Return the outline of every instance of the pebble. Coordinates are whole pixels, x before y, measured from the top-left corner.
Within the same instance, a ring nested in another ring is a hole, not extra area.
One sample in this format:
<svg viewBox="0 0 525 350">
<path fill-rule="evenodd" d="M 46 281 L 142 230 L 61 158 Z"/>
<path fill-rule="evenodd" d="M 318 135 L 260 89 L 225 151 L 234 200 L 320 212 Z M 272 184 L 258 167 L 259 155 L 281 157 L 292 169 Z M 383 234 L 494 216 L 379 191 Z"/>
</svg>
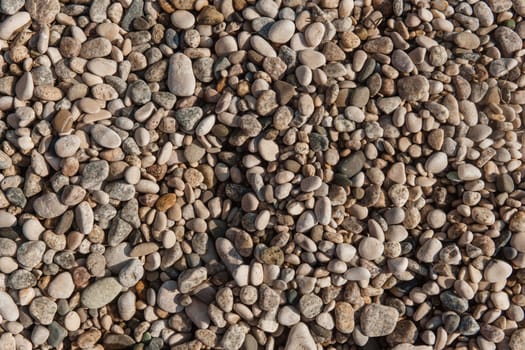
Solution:
<svg viewBox="0 0 525 350">
<path fill-rule="evenodd" d="M 222 338 L 221 345 L 226 350 L 236 350 L 240 349 L 244 342 L 245 341 L 246 333 L 242 326 L 238 325 L 231 325 L 226 331 Z"/>
<path fill-rule="evenodd" d="M 480 45 L 480 40 L 477 35 L 467 32 L 460 32 L 462 33 L 457 33 L 454 37 L 454 41 L 456 45 L 461 48 L 472 50 L 478 48 Z"/>
<path fill-rule="evenodd" d="M 177 313 L 182 311 L 184 307 L 180 302 L 181 295 L 176 282 L 174 281 L 165 281 L 160 287 L 157 294 L 157 303 L 160 308 L 167 312 L 173 313 Z"/>
<path fill-rule="evenodd" d="M 457 171 L 459 179 L 465 181 L 470 181 L 480 179 L 482 176 L 481 172 L 478 168 L 471 164 L 460 164 Z"/>
<path fill-rule="evenodd" d="M 61 203 L 55 193 L 47 193 L 35 199 L 33 203 L 33 207 L 37 215 L 44 218 L 55 218 L 62 215 L 67 209 L 67 207 Z"/>
<path fill-rule="evenodd" d="M 19 311 L 17 306 L 11 296 L 5 292 L 0 291 L 0 315 L 3 320 L 13 322 L 19 319 Z"/>
<path fill-rule="evenodd" d="M 287 19 L 283 19 L 275 22 L 271 27 L 268 33 L 268 38 L 273 42 L 279 44 L 283 44 L 288 42 L 292 37 L 295 32 L 295 26 L 293 22 Z"/>
<path fill-rule="evenodd" d="M 306 294 L 301 297 L 299 301 L 299 310 L 303 317 L 310 319 L 316 317 L 321 311 L 323 304 L 322 299 L 316 295 L 312 294 Z"/>
<path fill-rule="evenodd" d="M 420 75 L 409 77 L 399 79 L 397 83 L 397 89 L 401 98 L 406 100 L 410 102 L 423 101 L 427 101 L 429 97 L 429 93 L 430 87 L 428 79 Z"/>
<path fill-rule="evenodd" d="M 101 279 L 97 280 L 92 283 L 82 291 L 80 299 L 81 303 L 86 307 L 90 309 L 97 309 L 102 307 L 108 304 L 116 298 L 121 292 L 123 287 L 119 283 L 116 278 L 112 277 L 106 277 Z"/>
<path fill-rule="evenodd" d="M 380 337 L 388 335 L 394 331 L 399 314 L 399 313 L 395 308 L 377 304 L 365 305 L 361 312 L 360 319 L 360 324 L 363 334 L 370 337 Z"/>
<path fill-rule="evenodd" d="M 112 1 L 0 0 L 0 47 L 4 49 L 0 89 L 1 133 L 0 168 L 0 316 L 3 321 L 0 348 L 161 349 L 217 348 L 232 349 L 315 349 L 337 343 L 360 348 L 425 349 L 472 347 L 522 349 L 521 271 L 525 249 L 525 212 L 521 207 L 521 124 L 518 118 L 525 100 L 520 72 L 525 4 L 520 0 L 495 0 L 412 5 L 405 1 L 229 1 L 161 0 L 155 4 L 141 0 Z"/>
<path fill-rule="evenodd" d="M 358 152 L 352 154 L 348 157 L 340 161 L 337 167 L 339 172 L 350 178 L 354 176 L 360 172 L 365 164 L 366 158 L 363 152 L 358 151 Z"/>
<path fill-rule="evenodd" d="M 278 318 L 278 322 L 282 325 L 288 327 L 293 326 L 299 323 L 301 319 L 300 313 L 293 307 L 287 305 L 279 309 Z"/>
<path fill-rule="evenodd" d="M 185 270 L 180 276 L 179 274 L 178 283 L 178 287 L 181 293 L 189 293 L 196 288 L 207 279 L 207 270 L 203 266 L 199 268 Z"/>
<path fill-rule="evenodd" d="M 12 15 L 16 13 L 24 6 L 25 2 L 24 0 L 5 0 L 7 1 L 3 1 L 0 5 L 0 13 L 6 14 L 8 15 Z"/>
<path fill-rule="evenodd" d="M 423 262 L 430 263 L 437 259 L 438 254 L 442 248 L 442 243 L 438 239 L 434 238 L 429 238 L 431 239 L 426 240 L 417 252 L 417 259 Z"/>
<path fill-rule="evenodd" d="M 446 153 L 442 152 L 437 152 L 435 153 L 434 153 L 426 160 L 425 165 L 425 170 L 430 173 L 432 174 L 436 174 L 441 172 L 445 170 L 446 169 L 448 165 L 448 161 Z"/>
<path fill-rule="evenodd" d="M 54 301 L 47 297 L 38 297 L 33 299 L 29 307 L 29 312 L 34 319 L 43 325 L 48 325 L 52 323 L 56 312 L 57 312 L 58 306 Z"/>
<path fill-rule="evenodd" d="M 11 38 L 15 32 L 19 31 L 23 26 L 30 22 L 31 18 L 30 13 L 21 11 L 23 12 L 18 12 L 4 19 L 0 24 L 0 39 L 7 40 Z"/>
<path fill-rule="evenodd" d="M 111 129 L 101 124 L 96 124 L 90 128 L 90 134 L 94 141 L 99 145 L 106 148 L 113 149 L 118 148 L 121 144 L 121 139 L 117 133 Z"/>
<path fill-rule="evenodd" d="M 508 345 L 511 350 L 517 350 L 522 348 L 525 344 L 525 330 L 521 329 L 517 329 L 512 332 Z"/>
<path fill-rule="evenodd" d="M 374 260 L 378 258 L 383 254 L 384 248 L 382 243 L 378 239 L 371 237 L 365 237 L 360 241 L 358 250 L 359 256 L 365 259 L 370 260 Z"/>
<path fill-rule="evenodd" d="M 498 283 L 504 281 L 511 275 L 512 271 L 512 267 L 507 263 L 501 260 L 494 259 L 489 262 L 485 268 L 483 276 L 484 276 L 485 280 L 491 283 Z"/>
<path fill-rule="evenodd" d="M 279 147 L 274 141 L 265 139 L 261 139 L 258 144 L 258 149 L 259 153 L 264 160 L 269 162 L 276 161 L 279 153 Z"/>
<path fill-rule="evenodd" d="M 515 52 L 521 49 L 521 45 L 519 45 L 521 39 L 517 33 L 511 29 L 505 26 L 501 26 L 496 29 L 494 33 L 494 37 L 498 45 L 501 49 L 501 53 L 502 53 L 504 57 L 509 57 Z"/>
<path fill-rule="evenodd" d="M 0 228 L 5 228 L 13 226 L 16 224 L 17 220 L 16 216 L 8 212 L 1 210 L 0 213 Z"/>
<path fill-rule="evenodd" d="M 167 84 L 170 92 L 177 96 L 192 96 L 195 90 L 196 82 L 193 72 L 192 63 L 187 56 L 181 53 L 177 53 L 172 55 L 169 61 Z"/>
<path fill-rule="evenodd" d="M 48 292 L 50 297 L 57 299 L 67 299 L 73 294 L 75 287 L 72 276 L 69 272 L 62 272 L 55 277 L 50 283 L 48 287 Z"/>
<path fill-rule="evenodd" d="M 292 327 L 288 336 L 286 344 L 284 350 L 295 350 L 299 349 L 306 350 L 316 350 L 317 346 L 308 327 L 305 323 L 301 322 Z"/>
</svg>

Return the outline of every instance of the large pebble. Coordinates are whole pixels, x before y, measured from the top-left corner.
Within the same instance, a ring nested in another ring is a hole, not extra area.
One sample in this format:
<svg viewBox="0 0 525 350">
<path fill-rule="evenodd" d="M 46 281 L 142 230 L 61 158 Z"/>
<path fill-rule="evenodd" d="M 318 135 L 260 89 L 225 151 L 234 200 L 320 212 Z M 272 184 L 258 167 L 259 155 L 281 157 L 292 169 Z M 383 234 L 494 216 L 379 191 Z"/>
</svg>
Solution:
<svg viewBox="0 0 525 350">
<path fill-rule="evenodd" d="M 102 307 L 108 304 L 115 299 L 122 290 L 122 285 L 118 282 L 116 278 L 112 277 L 106 277 L 95 281 L 88 286 L 82 291 L 80 299 L 81 303 L 86 307 L 90 309 L 97 309 Z"/>
<path fill-rule="evenodd" d="M 90 130 L 90 134 L 94 141 L 101 146 L 107 148 L 113 149 L 119 147 L 122 141 L 117 133 L 111 129 L 104 125 L 100 124 L 95 124 L 97 125 L 92 126 Z"/>
<path fill-rule="evenodd" d="M 19 316 L 19 312 L 18 308 L 10 295 L 3 291 L 0 291 L 0 315 L 4 320 L 11 321 L 16 321 Z"/>
<path fill-rule="evenodd" d="M 284 350 L 317 350 L 317 346 L 312 336 L 308 327 L 305 323 L 301 322 L 292 327 L 288 335 L 287 341 Z"/>
<path fill-rule="evenodd" d="M 47 193 L 37 198 L 33 203 L 33 207 L 37 215 L 44 218 L 54 218 L 59 216 L 63 214 L 67 210 L 67 206 L 63 205 L 59 200 L 55 193 Z"/>
<path fill-rule="evenodd" d="M 0 39 L 6 40 L 10 39 L 13 34 L 20 29 L 25 25 L 31 20 L 30 14 L 27 12 L 19 12 L 10 16 L 3 20 L 5 21 L 0 22 Z"/>
<path fill-rule="evenodd" d="M 513 270 L 511 265 L 501 260 L 494 259 L 489 262 L 485 268 L 484 273 L 484 277 L 486 281 L 493 283 L 499 283 L 503 282 L 511 275 Z"/>
<path fill-rule="evenodd" d="M 48 292 L 50 297 L 57 299 L 67 299 L 73 294 L 75 286 L 71 274 L 68 272 L 62 272 L 55 277 L 50 283 L 48 287 Z"/>
<path fill-rule="evenodd" d="M 0 210 L 0 228 L 6 228 L 15 225 L 15 224 L 17 220 L 16 216 L 6 211 L 2 210 Z"/>
<path fill-rule="evenodd" d="M 177 96 L 191 96 L 194 92 L 196 84 L 196 80 L 193 71 L 191 60 L 185 55 L 181 53 L 177 53 L 171 56 L 169 63 L 167 84 L 170 91 Z"/>
<path fill-rule="evenodd" d="M 295 26 L 293 22 L 289 20 L 284 19 L 276 22 L 272 25 L 270 29 L 268 34 L 268 38 L 274 43 L 283 44 L 289 41 L 292 37 L 295 31 Z"/>
<path fill-rule="evenodd" d="M 176 281 L 169 280 L 163 283 L 160 287 L 157 293 L 157 303 L 160 308 L 167 312 L 172 313 L 177 313 L 181 312 L 184 308 L 181 304 L 181 298 L 182 296 L 180 292 Z"/>
<path fill-rule="evenodd" d="M 366 336 L 373 337 L 380 337 L 385 336 L 393 332 L 399 316 L 399 312 L 395 308 L 377 304 L 371 304 L 364 307 L 361 312 L 360 321 L 361 329 Z"/>
</svg>

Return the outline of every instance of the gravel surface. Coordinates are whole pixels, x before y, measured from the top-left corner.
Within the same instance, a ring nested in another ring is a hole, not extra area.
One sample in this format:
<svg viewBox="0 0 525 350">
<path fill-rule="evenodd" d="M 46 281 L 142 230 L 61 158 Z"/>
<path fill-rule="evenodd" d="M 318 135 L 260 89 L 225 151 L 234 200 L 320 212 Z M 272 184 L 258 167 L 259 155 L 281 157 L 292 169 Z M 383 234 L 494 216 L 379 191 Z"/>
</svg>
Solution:
<svg viewBox="0 0 525 350">
<path fill-rule="evenodd" d="M 228 350 L 373 350 L 525 350 L 525 188 L 524 77 L 525 0 L 214 0 L 0 0 L 0 349 L 179 350 L 221 349 Z"/>
</svg>

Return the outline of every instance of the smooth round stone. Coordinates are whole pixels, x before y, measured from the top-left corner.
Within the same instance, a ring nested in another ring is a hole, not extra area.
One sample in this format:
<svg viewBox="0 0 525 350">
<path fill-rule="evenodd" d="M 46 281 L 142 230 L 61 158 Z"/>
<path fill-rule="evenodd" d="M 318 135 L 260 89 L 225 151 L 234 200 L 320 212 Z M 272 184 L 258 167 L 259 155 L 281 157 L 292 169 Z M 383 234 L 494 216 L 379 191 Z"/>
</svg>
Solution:
<svg viewBox="0 0 525 350">
<path fill-rule="evenodd" d="M 49 329 L 45 327 L 40 325 L 36 325 L 33 329 L 32 333 L 31 334 L 31 342 L 36 346 L 44 344 L 48 339 L 50 335 L 50 331 Z M 48 328 L 52 329 L 52 325 Z"/>
<path fill-rule="evenodd" d="M 394 331 L 399 316 L 399 312 L 395 308 L 377 304 L 368 304 L 361 310 L 360 321 L 361 328 L 364 334 L 370 337 L 380 337 L 388 335 Z"/>
<path fill-rule="evenodd" d="M 311 69 L 316 69 L 326 64 L 326 59 L 324 55 L 320 52 L 316 51 L 312 49 L 307 49 L 299 52 L 298 57 L 299 61 L 303 64 L 307 66 Z"/>
<path fill-rule="evenodd" d="M 297 220 L 296 227 L 296 231 L 300 233 L 306 232 L 310 230 L 310 229 L 314 227 L 317 221 L 315 215 L 313 211 L 309 210 L 310 211 L 305 211 Z"/>
<path fill-rule="evenodd" d="M 356 249 L 353 245 L 346 243 L 338 243 L 336 247 L 336 254 L 339 259 L 345 262 L 349 262 L 354 258 L 356 253 Z"/>
<path fill-rule="evenodd" d="M 111 43 L 108 39 L 100 37 L 86 41 L 81 45 L 80 55 L 82 58 L 89 59 L 100 57 L 104 57 L 110 54 L 112 49 Z"/>
<path fill-rule="evenodd" d="M 329 198 L 327 197 L 321 197 L 316 200 L 316 201 L 314 209 L 315 216 L 319 224 L 323 225 L 327 225 L 331 222 L 332 218 L 332 206 Z"/>
<path fill-rule="evenodd" d="M 279 6 L 274 1 L 270 0 L 261 0 L 256 3 L 256 8 L 257 10 L 261 15 L 273 18 L 273 17 L 277 16 L 279 10 Z"/>
<path fill-rule="evenodd" d="M 495 218 L 496 220 L 494 213 L 490 210 L 486 208 L 482 207 L 476 207 L 474 208 L 473 208 L 471 213 L 472 219 L 476 222 L 480 224 L 487 225 L 493 225 L 495 222 Z"/>
<path fill-rule="evenodd" d="M 177 287 L 177 282 L 169 280 L 163 283 L 159 289 L 157 295 L 157 305 L 162 309 L 170 313 L 176 313 L 180 312 L 185 308 L 181 305 L 180 300 L 182 296 L 180 292 Z"/>
<path fill-rule="evenodd" d="M 417 253 L 417 257 L 420 261 L 429 263 L 434 261 L 437 257 L 442 247 L 442 242 L 435 238 L 427 239 L 419 249 Z"/>
<path fill-rule="evenodd" d="M 25 2 L 24 0 L 5 0 L 1 2 L 0 3 L 0 13 L 6 14 L 8 15 L 12 15 L 16 13 L 24 6 Z"/>
<path fill-rule="evenodd" d="M 494 37 L 496 44 L 500 47 L 502 55 L 505 57 L 510 57 L 515 52 L 521 49 L 523 45 L 519 45 L 521 39 L 519 35 L 512 29 L 505 26 L 499 26 L 494 32 Z"/>
<path fill-rule="evenodd" d="M 79 329 L 81 325 L 81 321 L 80 317 L 77 312 L 74 311 L 68 312 L 64 318 L 64 326 L 67 330 L 71 331 L 75 331 Z"/>
<path fill-rule="evenodd" d="M 273 48 L 270 43 L 269 43 L 260 36 L 259 35 L 255 35 L 250 38 L 250 44 L 254 50 L 258 52 L 260 54 L 266 57 L 277 57 L 277 54 Z"/>
<path fill-rule="evenodd" d="M 471 164 L 460 164 L 458 167 L 458 171 L 457 171 L 459 179 L 465 181 L 470 181 L 480 179 L 482 176 L 481 170 L 477 167 Z"/>
<path fill-rule="evenodd" d="M 24 235 L 24 237 L 32 241 L 37 240 L 38 240 L 40 236 L 46 229 L 38 220 L 30 219 L 32 220 L 27 220 L 22 226 L 22 231 Z"/>
<path fill-rule="evenodd" d="M 120 136 L 116 132 L 102 124 L 94 124 L 90 130 L 90 134 L 94 141 L 101 146 L 107 148 L 112 149 L 116 148 L 120 146 L 122 142 Z"/>
<path fill-rule="evenodd" d="M 518 251 L 522 253 L 525 253 L 525 232 L 519 232 L 521 233 L 513 234 L 510 243 L 510 245 Z"/>
<path fill-rule="evenodd" d="M 31 21 L 31 17 L 29 13 L 23 11 L 12 15 L 3 20 L 0 24 L 0 39 L 7 40 L 11 38 L 11 36 L 27 23 Z"/>
<path fill-rule="evenodd" d="M 350 120 L 359 123 L 363 122 L 365 119 L 365 115 L 362 109 L 355 106 L 349 106 L 345 108 L 344 113 L 345 117 Z"/>
<path fill-rule="evenodd" d="M 0 228 L 5 228 L 10 227 L 16 224 L 16 220 L 17 222 L 16 216 L 6 211 L 2 210 L 0 210 Z"/>
<path fill-rule="evenodd" d="M 113 60 L 102 58 L 94 58 L 87 63 L 86 68 L 92 73 L 102 77 L 114 75 L 117 71 L 117 62 Z"/>
<path fill-rule="evenodd" d="M 314 47 L 318 46 L 321 42 L 325 34 L 325 25 L 319 22 L 315 22 L 311 24 L 305 29 L 304 36 L 306 42 L 310 47 Z"/>
<path fill-rule="evenodd" d="M 96 281 L 92 283 L 82 291 L 80 300 L 82 304 L 86 307 L 90 309 L 97 309 L 102 307 L 108 304 L 115 299 L 122 290 L 122 285 L 118 282 L 116 278 L 112 277 L 106 277 Z"/>
<path fill-rule="evenodd" d="M 301 318 L 300 313 L 292 306 L 287 305 L 281 308 L 280 307 L 277 317 L 278 323 L 286 327 L 289 327 L 294 325 L 300 322 Z"/>
<path fill-rule="evenodd" d="M 172 13 L 171 18 L 170 17 L 172 23 L 176 28 L 185 30 L 188 29 L 192 28 L 195 23 L 195 18 L 191 12 L 184 10 L 179 10 Z"/>
<path fill-rule="evenodd" d="M 237 51 L 238 51 L 238 47 L 236 39 L 232 36 L 227 35 L 220 38 L 215 42 L 215 51 L 216 55 L 220 57 L 222 56 L 226 56 Z"/>
<path fill-rule="evenodd" d="M 62 272 L 55 277 L 50 283 L 48 287 L 48 293 L 52 298 L 59 299 L 67 299 L 73 294 L 75 286 L 71 274 L 68 272 Z"/>
<path fill-rule="evenodd" d="M 136 295 L 131 291 L 127 291 L 120 296 L 117 303 L 118 310 L 121 317 L 124 321 L 130 320 L 134 316 L 136 309 L 135 302 L 136 304 Z"/>
<path fill-rule="evenodd" d="M 38 216 L 45 218 L 54 218 L 59 216 L 63 214 L 67 210 L 67 206 L 63 205 L 59 200 L 55 193 L 47 193 L 34 200 L 33 204 L 33 208 Z"/>
<path fill-rule="evenodd" d="M 387 263 L 388 265 L 389 270 L 393 273 L 400 273 L 406 271 L 406 270 L 408 266 L 408 259 L 404 257 L 398 257 L 396 258 L 388 259 Z"/>
<path fill-rule="evenodd" d="M 139 167 L 135 166 L 130 166 L 132 167 L 127 168 L 124 173 L 124 177 L 129 184 L 133 184 L 134 185 L 138 183 L 140 181 L 141 177 L 141 172 Z"/>
<path fill-rule="evenodd" d="M 272 25 L 268 33 L 268 37 L 273 43 L 283 44 L 289 41 L 292 37 L 295 32 L 295 25 L 292 21 L 285 19 L 276 22 Z"/>
<path fill-rule="evenodd" d="M 509 341 L 509 346 L 510 350 L 520 350 L 524 348 L 525 346 L 525 329 L 516 329 L 512 334 Z"/>
<path fill-rule="evenodd" d="M 472 50 L 478 48 L 480 44 L 480 40 L 478 36 L 472 33 L 466 32 L 459 32 L 461 33 L 457 33 L 454 37 L 454 41 L 457 46 L 461 48 Z"/>
<path fill-rule="evenodd" d="M 491 283 L 500 283 L 505 281 L 511 275 L 513 270 L 511 265 L 501 260 L 494 259 L 489 262 L 485 268 L 483 276 L 485 280 Z"/>
<path fill-rule="evenodd" d="M 31 242 L 26 242 L 20 245 L 17 250 L 17 261 L 24 267 L 28 268 L 32 268 L 38 265 L 42 261 L 42 257 L 46 249 L 46 244 L 42 241 L 29 241 Z"/>
<path fill-rule="evenodd" d="M 371 276 L 369 271 L 365 268 L 361 267 L 354 267 L 349 269 L 345 272 L 343 277 L 348 280 L 351 281 L 367 281 L 369 280 Z"/>
<path fill-rule="evenodd" d="M 195 129 L 195 134 L 198 136 L 204 136 L 210 133 L 213 128 L 214 127 L 216 122 L 216 118 L 215 115 L 209 115 L 200 121 Z"/>
<path fill-rule="evenodd" d="M 392 65 L 401 72 L 405 73 L 409 73 L 413 70 L 415 66 L 412 60 L 409 55 L 402 50 L 398 49 L 397 49 L 393 51 L 392 56 Z"/>
<path fill-rule="evenodd" d="M 448 165 L 448 159 L 446 153 L 442 152 L 436 152 L 431 155 L 427 160 L 425 164 L 425 170 L 430 173 L 435 174 L 439 173 L 446 169 Z"/>
<path fill-rule="evenodd" d="M 309 176 L 311 177 L 307 177 L 302 180 L 300 186 L 302 191 L 305 192 L 311 192 L 316 190 L 320 188 L 322 184 L 322 181 L 320 177 L 316 176 Z"/>
<path fill-rule="evenodd" d="M 524 232 L 525 230 L 525 211 L 519 211 L 513 215 L 510 221 L 509 225 L 509 229 L 514 232 Z"/>
<path fill-rule="evenodd" d="M 4 291 L 0 291 L 0 315 L 3 320 L 12 322 L 17 320 L 19 317 L 19 311 L 17 306 L 11 296 Z"/>
<path fill-rule="evenodd" d="M 58 307 L 56 303 L 51 299 L 47 297 L 38 297 L 33 299 L 29 307 L 29 312 L 34 319 L 43 325 L 48 325 L 52 323 Z"/>
<path fill-rule="evenodd" d="M 262 138 L 259 142 L 258 145 L 258 149 L 259 153 L 264 160 L 269 162 L 276 161 L 279 153 L 279 147 L 277 143 L 275 141 Z"/>
<path fill-rule="evenodd" d="M 322 299 L 318 296 L 314 294 L 305 294 L 300 298 L 298 306 L 301 313 L 304 317 L 310 319 L 316 317 L 319 313 L 320 315 L 323 304 Z"/>
<path fill-rule="evenodd" d="M 358 250 L 359 256 L 365 259 L 370 260 L 374 260 L 378 258 L 383 254 L 384 248 L 382 242 L 375 238 L 371 237 L 365 237 L 360 241 Z"/>
<path fill-rule="evenodd" d="M 456 292 L 461 297 L 469 300 L 473 298 L 475 294 L 473 289 L 472 288 L 466 281 L 462 280 L 458 280 L 454 282 L 454 288 Z"/>
<path fill-rule="evenodd" d="M 64 158 L 70 157 L 74 155 L 80 146 L 81 142 L 78 136 L 74 135 L 67 135 L 62 137 L 61 137 L 56 141 L 55 146 L 55 152 L 59 157 Z"/>
<path fill-rule="evenodd" d="M 427 216 L 426 220 L 430 227 L 434 229 L 440 228 L 445 225 L 446 221 L 446 214 L 443 210 L 439 209 L 434 209 L 427 214 Z"/>
<path fill-rule="evenodd" d="M 467 135 L 470 139 L 475 142 L 480 142 L 484 140 L 492 134 L 493 130 L 490 126 L 482 124 L 472 126 L 469 130 Z"/>
<path fill-rule="evenodd" d="M 191 59 L 182 53 L 177 53 L 172 55 L 169 62 L 167 85 L 171 93 L 177 96 L 181 96 L 185 97 L 193 95 L 196 85 L 196 81 L 193 70 Z"/>
</svg>

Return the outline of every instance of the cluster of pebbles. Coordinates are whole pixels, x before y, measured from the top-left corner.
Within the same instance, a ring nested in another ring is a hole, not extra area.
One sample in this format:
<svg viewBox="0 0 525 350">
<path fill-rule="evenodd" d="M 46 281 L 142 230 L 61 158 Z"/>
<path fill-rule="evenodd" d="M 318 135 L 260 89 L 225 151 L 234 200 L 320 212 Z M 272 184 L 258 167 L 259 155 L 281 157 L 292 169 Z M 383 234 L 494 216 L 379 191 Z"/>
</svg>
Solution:
<svg viewBox="0 0 525 350">
<path fill-rule="evenodd" d="M 0 0 L 0 350 L 52 349 L 243 350 L 391 349 L 402 350 L 525 350 L 525 174 L 524 157 L 525 53 L 525 0 L 214 0 Z"/>
</svg>

